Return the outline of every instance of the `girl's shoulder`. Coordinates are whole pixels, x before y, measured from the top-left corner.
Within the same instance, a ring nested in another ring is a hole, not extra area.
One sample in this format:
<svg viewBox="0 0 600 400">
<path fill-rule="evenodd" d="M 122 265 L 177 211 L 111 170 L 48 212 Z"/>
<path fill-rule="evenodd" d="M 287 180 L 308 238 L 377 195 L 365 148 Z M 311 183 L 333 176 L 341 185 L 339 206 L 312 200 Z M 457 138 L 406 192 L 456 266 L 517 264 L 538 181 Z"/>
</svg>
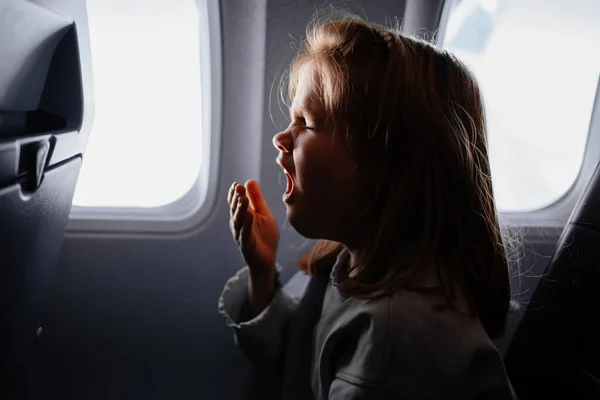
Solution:
<svg viewBox="0 0 600 400">
<path fill-rule="evenodd" d="M 438 294 L 401 289 L 388 296 L 368 300 L 352 299 L 345 307 L 343 320 L 346 325 L 353 319 L 361 319 L 372 328 L 371 332 L 386 336 L 383 341 L 387 350 L 392 350 L 392 347 L 408 347 L 412 348 L 417 344 L 424 346 L 429 345 L 440 349 L 446 345 L 450 350 L 466 352 L 470 349 L 475 348 L 493 346 L 479 319 L 470 315 L 463 297 L 458 292 L 456 302 L 453 307 L 448 306 L 445 298 Z"/>
<path fill-rule="evenodd" d="M 500 355 L 487 335 L 480 321 L 466 313 L 445 306 L 442 298 L 412 291 L 400 290 L 390 296 L 371 300 L 352 300 L 339 320 L 343 322 L 335 329 L 345 338 L 354 337 L 354 354 L 339 372 L 383 387 L 388 391 L 411 392 L 417 395 L 445 398 L 466 396 L 468 392 L 494 391 L 510 393 L 508 381 Z"/>
</svg>

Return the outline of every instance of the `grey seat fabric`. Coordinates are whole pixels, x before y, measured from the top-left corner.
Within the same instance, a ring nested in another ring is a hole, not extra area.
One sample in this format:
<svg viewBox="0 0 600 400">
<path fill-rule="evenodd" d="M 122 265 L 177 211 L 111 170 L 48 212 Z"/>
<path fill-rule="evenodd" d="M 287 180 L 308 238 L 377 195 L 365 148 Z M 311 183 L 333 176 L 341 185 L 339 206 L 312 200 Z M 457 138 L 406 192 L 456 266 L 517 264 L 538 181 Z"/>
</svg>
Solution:
<svg viewBox="0 0 600 400">
<path fill-rule="evenodd" d="M 588 186 L 571 215 L 560 237 L 555 254 L 539 284 L 524 314 L 523 318 L 505 355 L 505 364 L 509 376 L 520 399 L 568 398 L 579 399 L 600 399 L 600 164 L 594 173 Z"/>
</svg>

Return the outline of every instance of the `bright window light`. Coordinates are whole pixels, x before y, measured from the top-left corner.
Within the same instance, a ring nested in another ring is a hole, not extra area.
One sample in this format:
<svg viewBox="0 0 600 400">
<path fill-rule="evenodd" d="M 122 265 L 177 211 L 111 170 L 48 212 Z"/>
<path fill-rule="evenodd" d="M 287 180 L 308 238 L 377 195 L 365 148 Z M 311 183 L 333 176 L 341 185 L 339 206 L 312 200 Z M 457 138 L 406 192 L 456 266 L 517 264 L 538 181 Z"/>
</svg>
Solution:
<svg viewBox="0 0 600 400">
<path fill-rule="evenodd" d="M 488 121 L 490 157 L 495 194 L 499 211 L 522 212 L 544 208 L 555 202 L 569 190 L 577 177 L 581 168 L 600 70 L 600 53 L 597 49 L 600 42 L 600 0 L 460 0 L 453 3 L 446 29 L 443 45 L 470 66 L 480 83 L 484 97 Z"/>
<path fill-rule="evenodd" d="M 147 208 L 167 205 L 183 197 L 194 186 L 202 166 L 202 118 L 200 62 L 200 32 L 198 7 L 195 0 L 87 0 L 94 85 L 94 115 L 92 128 L 73 202 L 75 206 L 94 207 Z"/>
</svg>

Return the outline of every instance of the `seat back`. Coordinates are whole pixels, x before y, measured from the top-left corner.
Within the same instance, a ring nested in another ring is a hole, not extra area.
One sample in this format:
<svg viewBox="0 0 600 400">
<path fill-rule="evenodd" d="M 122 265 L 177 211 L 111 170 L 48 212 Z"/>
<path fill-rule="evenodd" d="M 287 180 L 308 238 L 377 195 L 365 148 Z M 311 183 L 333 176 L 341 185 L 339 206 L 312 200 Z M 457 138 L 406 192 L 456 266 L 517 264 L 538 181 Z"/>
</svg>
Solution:
<svg viewBox="0 0 600 400">
<path fill-rule="evenodd" d="M 83 88 L 77 31 L 73 22 L 31 2 L 18 0 L 0 1 L 0 325 L 1 367 L 0 398 L 26 398 L 25 390 L 29 387 L 28 376 L 35 359 L 36 344 L 43 336 L 42 317 L 52 283 L 55 264 L 60 250 L 81 163 L 81 154 L 87 139 L 79 135 L 83 119 Z"/>
<path fill-rule="evenodd" d="M 505 356 L 505 364 L 512 383 L 520 399 L 568 398 L 579 399 L 600 399 L 600 164 L 594 173 L 586 190 L 576 206 L 560 237 L 556 252 L 540 282 L 526 310 Z"/>
</svg>

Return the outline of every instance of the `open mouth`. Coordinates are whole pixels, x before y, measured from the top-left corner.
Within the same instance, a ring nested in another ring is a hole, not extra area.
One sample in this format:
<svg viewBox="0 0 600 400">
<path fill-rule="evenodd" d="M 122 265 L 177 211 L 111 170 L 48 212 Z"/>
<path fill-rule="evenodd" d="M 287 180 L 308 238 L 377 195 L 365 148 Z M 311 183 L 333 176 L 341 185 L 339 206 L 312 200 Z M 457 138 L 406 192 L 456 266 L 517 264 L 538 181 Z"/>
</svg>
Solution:
<svg viewBox="0 0 600 400">
<path fill-rule="evenodd" d="M 294 181 L 290 174 L 284 169 L 284 173 L 286 178 L 287 184 L 285 193 L 283 195 L 283 200 L 284 202 L 289 199 L 289 198 L 292 194 L 294 190 Z"/>
</svg>

